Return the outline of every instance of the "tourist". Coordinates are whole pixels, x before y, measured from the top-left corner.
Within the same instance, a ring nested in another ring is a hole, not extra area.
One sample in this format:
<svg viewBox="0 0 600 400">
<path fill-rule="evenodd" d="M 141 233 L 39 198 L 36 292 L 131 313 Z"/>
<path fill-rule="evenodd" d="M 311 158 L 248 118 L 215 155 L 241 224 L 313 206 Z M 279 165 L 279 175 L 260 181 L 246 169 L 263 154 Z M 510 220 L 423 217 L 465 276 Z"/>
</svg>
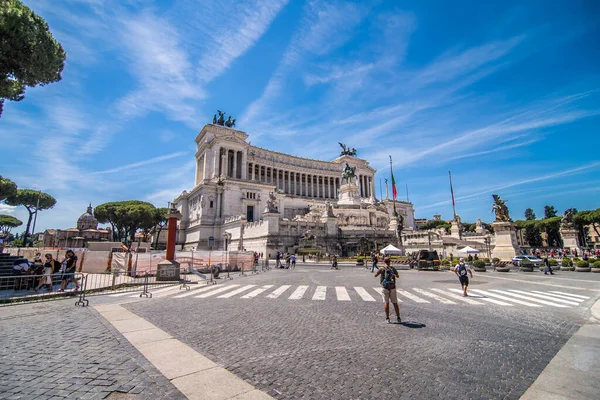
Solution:
<svg viewBox="0 0 600 400">
<path fill-rule="evenodd" d="M 338 267 L 337 256 L 335 255 L 333 255 L 331 259 L 331 269 L 336 269 L 337 271 Z"/>
<path fill-rule="evenodd" d="M 548 272 L 552 275 L 554 275 L 553 271 L 550 265 L 548 258 L 546 257 L 544 260 L 545 269 L 544 270 L 544 274 L 547 274 Z"/>
<path fill-rule="evenodd" d="M 80 288 L 76 281 L 75 277 L 77 258 L 72 250 L 68 250 L 65 255 L 65 258 L 62 262 L 63 274 L 62 276 L 61 287 L 57 292 L 63 292 L 69 283 L 72 282 L 76 285 L 75 291 L 78 291 Z"/>
<path fill-rule="evenodd" d="M 386 322 L 390 324 L 389 311 L 389 302 L 391 301 L 394 307 L 397 319 L 397 323 L 401 323 L 400 313 L 396 290 L 396 278 L 400 278 L 396 269 L 390 265 L 391 261 L 389 257 L 384 258 L 384 267 L 379 268 L 374 277 L 380 277 L 380 283 L 382 286 L 382 292 L 384 300 L 384 308 L 386 316 Z"/>
<path fill-rule="evenodd" d="M 372 273 L 377 269 L 378 259 L 377 255 L 374 253 L 372 253 L 372 266 L 371 271 Z"/>
<path fill-rule="evenodd" d="M 37 292 L 43 286 L 45 286 L 48 292 L 52 292 L 52 275 L 54 271 L 60 269 L 60 264 L 58 261 L 54 260 L 52 254 L 47 253 L 45 256 L 44 271 L 44 275 L 41 280 L 39 284 L 35 290 Z"/>
<path fill-rule="evenodd" d="M 458 264 L 454 267 L 454 273 L 459 277 L 459 281 L 461 284 L 463 291 L 463 296 L 468 297 L 467 290 L 469 282 L 468 273 L 473 279 L 473 273 L 471 267 L 464 262 L 464 258 L 461 257 Z"/>
<path fill-rule="evenodd" d="M 471 263 L 472 263 L 473 259 L 473 257 L 470 253 L 468 256 L 468 262 Z"/>
<path fill-rule="evenodd" d="M 290 256 L 291 260 L 291 267 L 294 268 L 295 268 L 296 264 L 296 256 L 297 255 L 293 254 Z"/>
<path fill-rule="evenodd" d="M 276 268 L 281 268 L 281 253 L 278 251 L 276 255 Z"/>
</svg>

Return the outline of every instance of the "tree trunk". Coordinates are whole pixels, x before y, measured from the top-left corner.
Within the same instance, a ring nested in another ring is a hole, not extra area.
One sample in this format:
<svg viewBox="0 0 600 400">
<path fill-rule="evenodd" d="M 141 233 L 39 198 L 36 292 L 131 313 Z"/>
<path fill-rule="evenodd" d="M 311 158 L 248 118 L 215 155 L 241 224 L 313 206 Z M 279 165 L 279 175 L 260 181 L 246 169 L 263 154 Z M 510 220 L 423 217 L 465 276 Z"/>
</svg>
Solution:
<svg viewBox="0 0 600 400">
<path fill-rule="evenodd" d="M 27 239 L 29 235 L 29 231 L 33 215 L 33 212 L 28 208 L 30 207 L 25 207 L 29 213 L 29 216 L 27 224 L 25 233 L 24 234 L 23 243 L 23 247 L 28 247 L 27 244 Z"/>
</svg>

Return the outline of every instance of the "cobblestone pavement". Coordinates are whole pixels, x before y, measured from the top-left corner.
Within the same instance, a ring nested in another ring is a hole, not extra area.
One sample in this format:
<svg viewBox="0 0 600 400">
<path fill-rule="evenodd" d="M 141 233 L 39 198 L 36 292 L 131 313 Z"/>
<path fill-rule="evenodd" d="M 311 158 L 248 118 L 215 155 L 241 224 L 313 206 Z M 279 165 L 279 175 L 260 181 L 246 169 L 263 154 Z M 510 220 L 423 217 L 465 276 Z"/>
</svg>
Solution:
<svg viewBox="0 0 600 400">
<path fill-rule="evenodd" d="M 184 298 L 167 298 L 131 303 L 125 306 L 258 388 L 279 399 L 432 399 L 518 399 L 584 320 L 585 310 L 514 307 L 475 307 L 467 304 L 401 303 L 403 325 L 385 325 L 381 302 L 349 301 L 337 301 L 332 295 L 323 301 L 311 301 L 309 295 L 298 300 L 257 298 L 248 299 L 188 296 Z M 335 271 L 299 268 L 295 271 L 271 271 L 265 274 L 236 279 L 234 283 L 263 285 L 272 284 L 343 286 L 372 285 L 375 280 L 364 270 L 345 270 Z M 402 273 L 400 286 L 457 284 L 449 273 Z M 480 276 L 474 280 L 473 287 L 489 288 L 500 287 L 527 288 L 528 282 L 496 281 Z"/>
<path fill-rule="evenodd" d="M 75 307 L 72 299 L 43 303 L 13 306 L 0 308 L 0 336 L 2 345 L 0 349 L 0 399 L 57 399 L 61 398 L 84 399 L 186 399 L 183 395 L 143 357 L 91 307 L 85 308 Z"/>
</svg>

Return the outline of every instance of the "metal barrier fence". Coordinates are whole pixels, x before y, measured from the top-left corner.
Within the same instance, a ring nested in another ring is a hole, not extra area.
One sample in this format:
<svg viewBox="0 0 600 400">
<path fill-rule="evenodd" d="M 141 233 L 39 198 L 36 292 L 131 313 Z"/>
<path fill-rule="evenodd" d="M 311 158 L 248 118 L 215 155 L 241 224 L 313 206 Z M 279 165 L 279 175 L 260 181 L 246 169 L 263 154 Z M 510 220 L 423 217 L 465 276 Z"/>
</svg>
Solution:
<svg viewBox="0 0 600 400">
<path fill-rule="evenodd" d="M 76 305 L 87 306 L 89 302 L 88 297 L 103 295 L 115 295 L 139 292 L 139 296 L 152 297 L 152 290 L 171 285 L 180 285 L 180 289 L 190 290 L 192 284 L 216 284 L 220 281 L 234 279 L 234 273 L 238 277 L 243 277 L 269 270 L 268 261 L 262 260 L 251 265 L 240 263 L 233 265 L 221 263 L 212 265 L 208 268 L 209 274 L 203 274 L 192 268 L 161 268 L 130 274 L 124 272 L 106 273 L 76 273 L 72 276 L 66 276 L 60 273 L 49 276 L 25 274 L 0 277 L 0 306 L 28 302 L 49 300 L 71 296 L 79 296 Z"/>
</svg>

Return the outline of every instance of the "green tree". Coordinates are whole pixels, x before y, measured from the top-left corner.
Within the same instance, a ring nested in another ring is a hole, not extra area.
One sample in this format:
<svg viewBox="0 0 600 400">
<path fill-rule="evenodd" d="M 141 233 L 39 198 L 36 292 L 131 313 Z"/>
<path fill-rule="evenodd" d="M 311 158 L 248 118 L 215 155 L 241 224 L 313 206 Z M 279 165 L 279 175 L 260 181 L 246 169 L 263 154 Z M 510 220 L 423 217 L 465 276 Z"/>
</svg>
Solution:
<svg viewBox="0 0 600 400">
<path fill-rule="evenodd" d="M 7 198 L 5 202 L 9 205 L 16 206 L 23 206 L 27 209 L 29 216 L 23 240 L 24 245 L 26 246 L 28 242 L 27 240 L 32 219 L 35 214 L 39 211 L 53 208 L 56 203 L 56 199 L 47 193 L 30 189 L 18 189 L 16 194 Z"/>
<path fill-rule="evenodd" d="M 557 212 L 554 206 L 550 206 L 546 205 L 544 208 L 544 219 L 552 218 L 557 216 Z"/>
<path fill-rule="evenodd" d="M 152 229 L 152 233 L 155 234 L 154 249 L 156 249 L 158 245 L 158 241 L 161 233 L 163 229 L 167 226 L 168 221 L 165 215 L 169 212 L 169 208 L 164 207 L 162 208 L 156 208 L 155 214 L 154 225 Z"/>
<path fill-rule="evenodd" d="M 0 174 L 0 202 L 5 200 L 8 197 L 15 195 L 17 191 L 17 185 L 13 182 L 7 178 L 3 178 Z M 1 109 L 0 107 L 0 111 L 1 113 Z"/>
<path fill-rule="evenodd" d="M 536 221 L 536 226 L 540 231 L 544 231 L 546 234 L 546 240 L 549 247 L 563 247 L 563 243 L 562 238 L 560 234 L 561 217 L 553 216 L 555 217 L 546 218 L 542 220 Z"/>
<path fill-rule="evenodd" d="M 7 235 L 9 234 L 11 229 L 22 225 L 24 223 L 23 222 L 16 218 L 10 215 L 2 214 L 0 214 L 0 233 Z"/>
<path fill-rule="evenodd" d="M 421 230 L 425 230 L 443 228 L 447 231 L 451 228 L 451 224 L 445 221 L 441 220 L 432 220 L 423 225 L 418 228 Z"/>
<path fill-rule="evenodd" d="M 53 37 L 45 20 L 36 14 L 19 0 L 0 0 L 0 117 L 2 113 L 4 100 L 21 101 L 24 97 L 26 87 L 34 87 L 60 81 L 66 56 L 64 49 Z"/>
<path fill-rule="evenodd" d="M 529 221 L 531 220 L 535 220 L 536 219 L 536 215 L 533 210 L 534 209 L 528 208 L 525 211 L 524 216 L 525 214 L 525 219 Z"/>
<path fill-rule="evenodd" d="M 119 242 L 125 241 L 129 238 L 130 242 L 134 242 L 135 232 L 139 230 L 150 229 L 156 219 L 156 208 L 151 204 L 146 202 L 134 200 L 127 200 L 129 201 L 111 202 L 98 205 L 94 210 L 94 216 L 101 223 L 109 223 L 113 229 L 113 234 Z"/>
<path fill-rule="evenodd" d="M 600 236 L 600 233 L 598 229 L 600 225 L 600 208 L 594 210 L 586 210 L 579 212 L 573 217 L 573 221 L 575 226 L 580 225 L 584 226 L 588 225 L 588 226 L 595 230 L 596 235 Z"/>
</svg>

